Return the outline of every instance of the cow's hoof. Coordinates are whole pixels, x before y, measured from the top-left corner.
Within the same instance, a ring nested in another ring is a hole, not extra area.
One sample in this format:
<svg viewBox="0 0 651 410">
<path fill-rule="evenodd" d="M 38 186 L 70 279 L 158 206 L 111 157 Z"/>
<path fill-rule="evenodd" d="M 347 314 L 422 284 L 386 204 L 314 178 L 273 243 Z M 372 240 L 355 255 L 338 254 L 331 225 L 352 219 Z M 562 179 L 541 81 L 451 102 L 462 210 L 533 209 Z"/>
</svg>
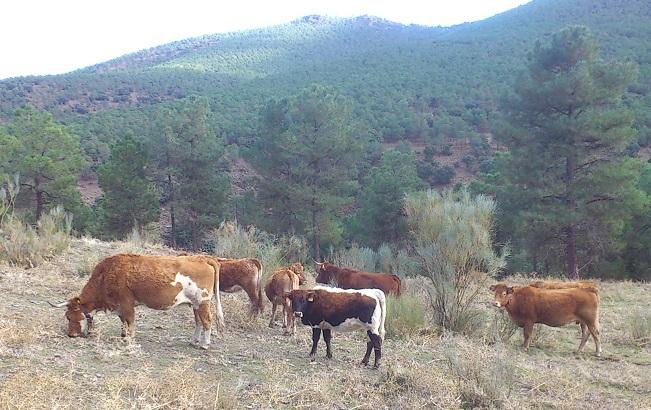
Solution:
<svg viewBox="0 0 651 410">
<path fill-rule="evenodd" d="M 315 355 L 310 355 L 309 358 L 311 362 L 314 362 L 316 359 Z"/>
<path fill-rule="evenodd" d="M 210 344 L 200 344 L 199 347 L 204 350 L 208 350 L 210 346 Z"/>
<path fill-rule="evenodd" d="M 361 361 L 360 365 L 364 366 L 368 366 L 368 362 L 366 361 Z"/>
<path fill-rule="evenodd" d="M 274 328 L 275 326 L 275 324 L 271 323 L 267 326 L 270 328 Z"/>
<path fill-rule="evenodd" d="M 332 357 L 332 354 L 326 354 L 326 358 L 328 359 L 332 359 L 333 355 Z"/>
</svg>

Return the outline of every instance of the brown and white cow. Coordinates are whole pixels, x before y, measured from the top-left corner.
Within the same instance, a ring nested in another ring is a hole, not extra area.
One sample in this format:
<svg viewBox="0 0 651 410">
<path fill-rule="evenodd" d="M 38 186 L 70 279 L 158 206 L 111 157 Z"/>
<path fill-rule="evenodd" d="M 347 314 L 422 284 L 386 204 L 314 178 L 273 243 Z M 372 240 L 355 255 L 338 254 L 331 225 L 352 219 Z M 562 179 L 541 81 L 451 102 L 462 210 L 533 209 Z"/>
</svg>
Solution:
<svg viewBox="0 0 651 410">
<path fill-rule="evenodd" d="M 293 290 L 288 295 L 295 316 L 301 319 L 302 324 L 313 327 L 312 346 L 309 356 L 314 362 L 321 331 L 326 345 L 326 355 L 328 359 L 332 358 L 331 341 L 331 331 L 352 331 L 360 329 L 366 330 L 368 336 L 367 349 L 361 364 L 367 365 L 372 349 L 375 353 L 374 367 L 379 367 L 382 355 L 381 348 L 385 333 L 386 304 L 384 291 L 377 289 L 362 289 L 356 290 L 335 288 L 323 286 L 317 286 L 312 290 Z"/>
<path fill-rule="evenodd" d="M 305 279 L 303 270 L 303 266 L 299 263 L 295 263 L 290 266 L 276 270 L 268 280 L 265 286 L 265 292 L 272 305 L 272 310 L 269 325 L 269 327 L 274 327 L 274 322 L 276 309 L 278 305 L 282 305 L 283 309 L 283 322 L 284 334 L 295 334 L 296 326 L 290 303 L 285 295 L 305 283 Z"/>
<path fill-rule="evenodd" d="M 218 290 L 219 286 L 220 265 L 214 258 L 203 256 L 151 256 L 131 254 L 117 254 L 104 259 L 97 264 L 80 295 L 60 304 L 52 306 L 59 307 L 67 306 L 68 337 L 86 336 L 92 325 L 92 313 L 98 311 L 115 311 L 119 316 L 123 325 L 122 337 L 135 335 L 134 321 L 135 315 L 134 307 L 138 305 L 145 305 L 153 309 L 164 310 L 182 304 L 192 305 L 196 324 L 191 343 L 205 349 L 209 348 L 212 324 L 210 301 L 214 294 L 216 301 L 217 316 L 216 321 L 218 328 L 223 328 L 223 313 Z"/>
<path fill-rule="evenodd" d="M 591 287 L 552 289 L 543 289 L 530 286 L 509 286 L 502 283 L 490 286 L 490 290 L 495 292 L 493 305 L 507 311 L 512 321 L 518 326 L 523 328 L 525 350 L 529 348 L 530 340 L 534 323 L 540 323 L 554 327 L 562 326 L 571 322 L 579 322 L 582 329 L 582 337 L 577 352 L 581 351 L 585 345 L 589 336 L 588 330 L 595 342 L 597 356 L 601 355 L 599 320 L 599 298 L 597 288 Z"/>
<path fill-rule="evenodd" d="M 401 295 L 401 280 L 397 275 L 371 272 L 365 272 L 349 268 L 342 268 L 326 262 L 322 263 L 317 263 L 317 276 L 316 283 L 328 284 L 335 280 L 337 287 L 345 289 L 379 289 L 388 294 L 393 294 L 397 296 Z"/>
<path fill-rule="evenodd" d="M 232 259 L 228 258 L 216 258 L 221 265 L 220 276 L 220 291 L 228 293 L 233 293 L 244 290 L 248 296 L 250 301 L 250 314 L 254 317 L 263 312 L 262 288 L 261 284 L 262 266 L 261 262 L 257 259 L 253 258 Z"/>
</svg>

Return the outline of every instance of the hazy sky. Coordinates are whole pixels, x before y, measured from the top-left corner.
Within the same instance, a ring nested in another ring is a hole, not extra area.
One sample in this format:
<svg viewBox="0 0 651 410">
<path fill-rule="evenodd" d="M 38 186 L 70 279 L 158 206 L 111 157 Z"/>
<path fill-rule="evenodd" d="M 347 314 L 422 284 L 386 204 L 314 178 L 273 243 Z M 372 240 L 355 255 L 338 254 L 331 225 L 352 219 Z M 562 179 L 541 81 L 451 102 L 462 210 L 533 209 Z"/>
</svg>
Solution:
<svg viewBox="0 0 651 410">
<path fill-rule="evenodd" d="M 3 18 L 0 24 L 0 79 L 14 76 L 56 74 L 99 63 L 128 53 L 178 40 L 205 34 L 221 33 L 284 23 L 309 14 L 315 14 L 346 17 L 368 14 L 407 24 L 412 23 L 427 25 L 450 25 L 482 19 L 528 2 L 528 0 L 395 0 L 391 1 L 373 0 L 176 0 L 4 0 L 0 9 Z"/>
</svg>

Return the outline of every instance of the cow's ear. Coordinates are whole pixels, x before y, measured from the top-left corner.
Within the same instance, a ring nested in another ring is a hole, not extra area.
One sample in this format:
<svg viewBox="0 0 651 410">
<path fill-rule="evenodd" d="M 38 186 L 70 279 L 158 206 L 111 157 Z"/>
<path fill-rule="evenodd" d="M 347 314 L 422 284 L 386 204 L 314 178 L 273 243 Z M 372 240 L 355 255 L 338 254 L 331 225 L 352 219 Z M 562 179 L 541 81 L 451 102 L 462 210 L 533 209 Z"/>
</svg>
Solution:
<svg viewBox="0 0 651 410">
<path fill-rule="evenodd" d="M 315 297 L 315 293 L 313 292 L 308 292 L 307 297 L 307 301 L 309 302 L 313 302 Z"/>
<path fill-rule="evenodd" d="M 495 285 L 491 285 L 489 288 L 490 291 L 495 291 L 497 285 L 493 284 Z"/>
<path fill-rule="evenodd" d="M 512 287 L 507 287 L 507 294 L 512 294 L 514 290 L 514 288 Z"/>
</svg>

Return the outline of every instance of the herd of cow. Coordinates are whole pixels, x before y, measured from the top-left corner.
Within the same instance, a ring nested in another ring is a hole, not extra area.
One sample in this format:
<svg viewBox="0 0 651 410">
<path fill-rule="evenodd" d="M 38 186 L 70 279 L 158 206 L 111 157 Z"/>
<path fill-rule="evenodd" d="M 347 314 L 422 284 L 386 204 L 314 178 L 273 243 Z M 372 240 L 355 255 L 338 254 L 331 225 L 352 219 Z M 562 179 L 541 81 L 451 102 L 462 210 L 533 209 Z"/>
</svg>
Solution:
<svg viewBox="0 0 651 410">
<path fill-rule="evenodd" d="M 215 298 L 216 312 L 216 329 L 224 329 L 224 318 L 219 292 L 236 292 L 244 289 L 249 298 L 251 314 L 258 315 L 263 311 L 262 289 L 273 306 L 269 326 L 274 327 L 276 308 L 282 305 L 284 334 L 293 334 L 296 328 L 295 319 L 300 319 L 302 324 L 312 327 L 312 346 L 309 357 L 314 360 L 319 339 L 323 336 L 326 346 L 326 357 L 332 358 L 331 331 L 366 330 L 368 337 L 367 348 L 362 363 L 367 366 L 372 350 L 375 354 L 374 368 L 380 366 L 382 345 L 385 334 L 386 303 L 385 294 L 401 295 L 401 280 L 397 275 L 363 272 L 326 263 L 316 263 L 316 282 L 320 284 L 311 289 L 299 289 L 306 279 L 303 267 L 299 262 L 275 271 L 262 287 L 262 265 L 256 258 L 232 259 L 201 255 L 155 256 L 128 254 L 117 254 L 104 259 L 97 264 L 80 295 L 53 307 L 67 307 L 68 337 L 86 336 L 93 327 L 93 312 L 110 311 L 117 313 L 122 323 L 122 337 L 134 337 L 135 306 L 144 305 L 153 309 L 163 310 L 182 304 L 192 305 L 196 325 L 190 342 L 194 345 L 206 349 L 210 346 L 213 323 L 211 300 Z M 538 322 L 551 326 L 560 326 L 574 321 L 581 326 L 582 336 L 578 351 L 582 350 L 590 334 L 594 337 L 597 355 L 601 353 L 598 318 L 599 294 L 594 282 L 534 282 L 527 286 L 492 285 L 491 290 L 495 292 L 495 306 L 508 312 L 513 322 L 524 329 L 524 348 L 528 348 L 533 325 Z"/>
</svg>

